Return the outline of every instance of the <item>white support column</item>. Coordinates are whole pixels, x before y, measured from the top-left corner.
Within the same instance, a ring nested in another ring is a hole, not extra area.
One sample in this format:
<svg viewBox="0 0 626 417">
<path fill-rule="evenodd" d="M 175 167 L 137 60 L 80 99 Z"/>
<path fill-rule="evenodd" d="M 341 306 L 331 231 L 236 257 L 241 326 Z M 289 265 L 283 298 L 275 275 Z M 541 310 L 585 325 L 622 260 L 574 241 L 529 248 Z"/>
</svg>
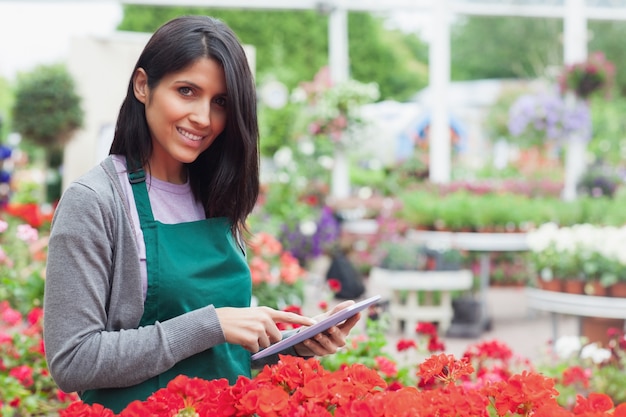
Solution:
<svg viewBox="0 0 626 417">
<path fill-rule="evenodd" d="M 328 37 L 329 39 L 329 64 L 331 76 L 333 83 L 340 83 L 348 80 L 349 76 L 349 58 L 348 35 L 348 14 L 346 9 L 336 3 L 330 12 L 329 17 Z M 347 152 L 339 146 L 335 150 L 333 157 L 334 163 L 331 180 L 331 195 L 336 198 L 346 198 L 350 196 L 349 160 Z"/>
<path fill-rule="evenodd" d="M 585 8 L 585 0 L 567 0 L 566 3 L 564 19 L 564 62 L 566 65 L 584 61 L 587 57 L 587 20 Z M 562 198 L 569 201 L 574 200 L 577 196 L 577 184 L 583 174 L 585 169 L 586 149 L 586 144 L 577 137 L 566 138 L 568 142 L 566 152 L 565 169 L 564 188 L 562 192 Z M 570 103 L 576 99 L 572 93 L 568 93 L 571 95 L 565 99 Z"/>
<path fill-rule="evenodd" d="M 349 76 L 349 57 L 348 34 L 348 23 L 347 10 L 340 6 L 336 6 L 330 11 L 329 18 L 328 36 L 329 42 L 329 64 L 332 80 L 336 83 L 342 82 L 347 80 Z"/>
<path fill-rule="evenodd" d="M 564 60 L 565 64 L 571 64 L 585 60 L 587 56 L 587 20 L 585 8 L 585 0 L 566 0 L 564 20 L 563 24 L 564 28 Z"/>
<path fill-rule="evenodd" d="M 430 180 L 437 183 L 446 183 L 450 181 L 451 175 L 451 138 L 449 124 L 448 97 L 448 88 L 450 81 L 450 22 L 448 10 L 448 0 L 439 0 L 434 2 L 432 10 L 433 17 L 432 32 L 429 53 L 429 79 L 431 120 L 429 140 Z"/>
</svg>

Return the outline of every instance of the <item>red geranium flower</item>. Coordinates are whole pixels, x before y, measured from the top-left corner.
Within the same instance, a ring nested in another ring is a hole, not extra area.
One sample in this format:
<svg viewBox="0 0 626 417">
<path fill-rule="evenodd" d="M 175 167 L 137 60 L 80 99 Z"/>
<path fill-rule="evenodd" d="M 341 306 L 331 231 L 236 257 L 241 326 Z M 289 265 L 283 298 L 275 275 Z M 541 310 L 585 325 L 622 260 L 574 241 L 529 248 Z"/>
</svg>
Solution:
<svg viewBox="0 0 626 417">
<path fill-rule="evenodd" d="M 399 339 L 397 343 L 396 348 L 398 352 L 402 352 L 409 349 L 413 348 L 417 348 L 417 344 L 414 340 L 410 339 Z"/>
<path fill-rule="evenodd" d="M 580 395 L 577 396 L 576 400 L 576 404 L 573 410 L 574 414 L 579 414 L 597 412 L 605 412 L 611 410 L 614 406 L 613 402 L 609 396 L 605 394 L 599 393 L 590 393 L 587 399 Z"/>
<path fill-rule="evenodd" d="M 569 386 L 574 384 L 579 383 L 585 388 L 589 388 L 589 382 L 590 376 L 586 370 L 579 366 L 573 366 L 566 369 L 563 373 L 562 382 L 564 386 Z"/>
<path fill-rule="evenodd" d="M 65 409 L 60 411 L 59 417 L 114 417 L 114 413 L 110 409 L 106 408 L 99 404 L 90 405 L 79 401 L 72 404 Z"/>
<path fill-rule="evenodd" d="M 338 293 L 341 291 L 342 287 L 341 282 L 338 280 L 334 278 L 330 278 L 327 282 L 329 287 L 333 293 Z"/>
<path fill-rule="evenodd" d="M 9 375 L 15 378 L 20 381 L 20 383 L 26 387 L 28 387 L 33 384 L 33 370 L 30 366 L 26 365 L 20 365 L 10 370 Z"/>
</svg>

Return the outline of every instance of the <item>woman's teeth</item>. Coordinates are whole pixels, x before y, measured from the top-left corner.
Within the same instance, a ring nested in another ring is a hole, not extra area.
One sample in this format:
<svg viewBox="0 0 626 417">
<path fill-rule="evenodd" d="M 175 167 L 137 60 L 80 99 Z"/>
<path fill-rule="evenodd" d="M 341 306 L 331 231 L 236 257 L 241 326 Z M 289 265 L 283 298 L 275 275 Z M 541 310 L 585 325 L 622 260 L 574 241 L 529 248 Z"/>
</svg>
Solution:
<svg viewBox="0 0 626 417">
<path fill-rule="evenodd" d="M 187 138 L 194 141 L 198 141 L 202 139 L 204 137 L 192 134 L 191 133 L 181 129 L 178 129 L 178 132 Z"/>
</svg>

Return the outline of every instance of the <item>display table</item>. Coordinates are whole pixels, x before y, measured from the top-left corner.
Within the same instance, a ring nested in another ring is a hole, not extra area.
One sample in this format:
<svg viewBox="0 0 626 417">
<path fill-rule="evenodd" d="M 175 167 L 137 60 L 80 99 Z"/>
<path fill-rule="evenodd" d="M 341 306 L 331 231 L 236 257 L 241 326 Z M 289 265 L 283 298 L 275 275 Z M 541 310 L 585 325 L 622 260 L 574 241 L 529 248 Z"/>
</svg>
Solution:
<svg viewBox="0 0 626 417">
<path fill-rule="evenodd" d="M 526 238 L 526 233 L 484 233 L 462 232 L 429 231 L 413 230 L 407 231 L 407 237 L 411 239 L 425 244 L 432 247 L 449 247 L 471 251 L 482 252 L 527 251 L 528 249 Z"/>
<path fill-rule="evenodd" d="M 554 341 L 558 338 L 558 324 L 556 315 L 561 314 L 570 315 L 578 317 L 592 317 L 612 319 L 626 319 L 626 298 L 593 296 L 588 295 L 572 294 L 554 291 L 545 290 L 534 288 L 526 288 L 527 307 L 537 310 L 549 312 L 552 316 L 552 328 Z"/>
<path fill-rule="evenodd" d="M 445 333 L 449 328 L 453 315 L 451 291 L 460 290 L 469 290 L 472 286 L 473 276 L 470 270 L 444 271 L 409 271 L 393 270 L 374 267 L 370 273 L 370 281 L 377 287 L 388 291 L 390 299 L 389 311 L 395 331 L 400 332 L 402 324 L 405 337 L 413 337 L 418 322 L 437 322 L 439 326 L 439 331 Z"/>
<path fill-rule="evenodd" d="M 487 292 L 489 287 L 490 269 L 489 252 L 520 252 L 529 250 L 526 239 L 526 233 L 483 233 L 461 232 L 429 231 L 411 230 L 407 234 L 408 238 L 433 249 L 442 248 L 448 248 L 471 251 L 480 252 L 480 300 L 482 308 L 482 322 L 470 329 L 465 323 L 462 330 L 457 333 L 466 337 L 478 337 L 484 331 L 491 327 L 491 321 L 487 309 Z"/>
</svg>

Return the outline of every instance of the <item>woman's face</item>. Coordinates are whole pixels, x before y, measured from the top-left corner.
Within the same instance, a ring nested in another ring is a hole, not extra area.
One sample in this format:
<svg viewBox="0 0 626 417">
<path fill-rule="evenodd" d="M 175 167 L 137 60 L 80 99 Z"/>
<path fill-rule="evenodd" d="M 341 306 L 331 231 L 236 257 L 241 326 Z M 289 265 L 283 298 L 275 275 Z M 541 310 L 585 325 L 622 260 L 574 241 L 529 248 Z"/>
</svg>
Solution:
<svg viewBox="0 0 626 417">
<path fill-rule="evenodd" d="M 224 71 L 219 63 L 209 58 L 201 58 L 183 70 L 163 77 L 154 89 L 148 88 L 146 72 L 141 68 L 135 73 L 134 88 L 136 98 L 145 105 L 145 114 L 152 140 L 153 152 L 150 158 L 150 174 L 159 179 L 176 183 L 186 182 L 186 174 L 182 164 L 192 162 L 213 143 L 215 139 L 224 129 L 227 118 L 226 108 L 227 92 Z"/>
</svg>

